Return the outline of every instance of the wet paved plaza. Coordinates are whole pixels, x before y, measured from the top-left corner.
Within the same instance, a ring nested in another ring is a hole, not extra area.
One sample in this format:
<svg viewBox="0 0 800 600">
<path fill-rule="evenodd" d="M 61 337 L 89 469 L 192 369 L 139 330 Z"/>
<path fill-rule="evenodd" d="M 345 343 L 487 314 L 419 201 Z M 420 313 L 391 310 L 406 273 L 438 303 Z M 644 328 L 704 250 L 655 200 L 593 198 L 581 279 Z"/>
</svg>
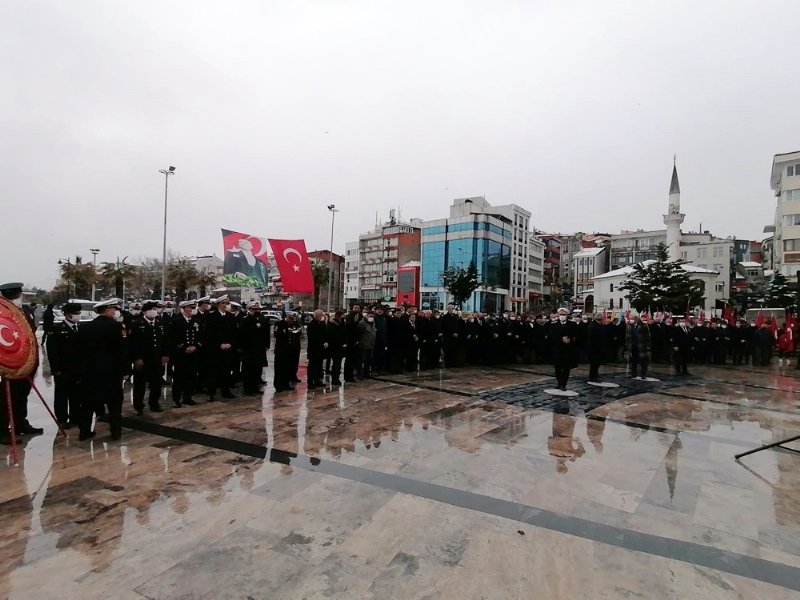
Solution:
<svg viewBox="0 0 800 600">
<path fill-rule="evenodd" d="M 0 465 L 0 598 L 48 597 L 138 599 L 213 598 L 800 598 L 800 455 L 789 448 L 770 449 L 735 461 L 734 454 L 800 433 L 800 371 L 776 364 L 769 368 L 695 367 L 690 378 L 672 379 L 664 366 L 653 369 L 660 382 L 630 382 L 617 366 L 604 369 L 622 388 L 603 390 L 585 385 L 586 368 L 575 369 L 570 387 L 581 395 L 557 400 L 542 391 L 554 384 L 548 366 L 455 370 L 396 375 L 308 392 L 303 383 L 294 391 L 182 408 L 136 417 L 128 404 L 122 441 L 112 442 L 103 423 L 93 442 L 78 442 L 75 428 L 61 439 L 34 395 L 30 398 L 31 420 L 47 432 L 24 442 L 22 466 Z M 52 382 L 45 376 L 37 382 L 47 398 L 52 400 Z"/>
</svg>

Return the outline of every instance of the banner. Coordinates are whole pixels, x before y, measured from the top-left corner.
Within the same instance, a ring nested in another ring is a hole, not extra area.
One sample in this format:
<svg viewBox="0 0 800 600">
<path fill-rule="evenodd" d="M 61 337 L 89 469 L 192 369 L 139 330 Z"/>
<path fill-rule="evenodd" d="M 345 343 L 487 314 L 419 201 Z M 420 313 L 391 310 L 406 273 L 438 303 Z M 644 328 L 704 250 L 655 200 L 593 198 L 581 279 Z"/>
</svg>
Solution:
<svg viewBox="0 0 800 600">
<path fill-rule="evenodd" d="M 314 285 L 310 262 L 307 253 L 305 244 L 303 240 L 286 240 L 270 239 L 269 241 L 281 278 L 283 290 L 287 292 L 314 293 Z"/>
<path fill-rule="evenodd" d="M 266 239 L 243 233 L 222 229 L 224 257 L 223 279 L 227 285 L 258 288 L 266 288 L 268 283 L 268 248 Z"/>
</svg>

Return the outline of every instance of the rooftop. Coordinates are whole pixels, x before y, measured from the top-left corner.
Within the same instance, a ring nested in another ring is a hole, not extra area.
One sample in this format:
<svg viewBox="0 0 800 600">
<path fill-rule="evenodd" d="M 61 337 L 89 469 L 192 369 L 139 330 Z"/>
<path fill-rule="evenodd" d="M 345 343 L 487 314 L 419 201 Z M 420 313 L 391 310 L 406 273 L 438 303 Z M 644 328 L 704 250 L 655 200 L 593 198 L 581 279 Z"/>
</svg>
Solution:
<svg viewBox="0 0 800 600">
<path fill-rule="evenodd" d="M 592 278 L 594 280 L 622 276 L 620 275 L 628 275 L 634 272 L 634 265 L 632 265 L 610 271 Z M 681 265 L 682 269 L 688 272 L 702 274 L 718 274 L 718 272 L 713 270 L 703 268 L 690 264 L 686 263 Z M 647 260 L 637 264 L 648 266 L 657 262 L 656 260 Z"/>
</svg>

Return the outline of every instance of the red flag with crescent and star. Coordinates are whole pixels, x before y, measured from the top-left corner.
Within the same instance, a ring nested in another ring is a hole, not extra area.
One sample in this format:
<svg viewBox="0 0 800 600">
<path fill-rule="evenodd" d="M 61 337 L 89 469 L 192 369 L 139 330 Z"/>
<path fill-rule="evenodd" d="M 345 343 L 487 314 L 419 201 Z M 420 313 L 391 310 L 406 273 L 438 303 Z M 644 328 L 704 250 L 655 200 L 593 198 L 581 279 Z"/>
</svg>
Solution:
<svg viewBox="0 0 800 600">
<path fill-rule="evenodd" d="M 283 290 L 287 292 L 314 293 L 314 285 L 311 267 L 304 240 L 290 240 L 268 239 L 280 274 Z"/>
<path fill-rule="evenodd" d="M 33 332 L 22 311 L 11 302 L 4 298 L 0 298 L 0 375 L 9 379 L 23 379 L 29 377 L 36 366 L 36 361 L 38 357 L 38 349 Z"/>
</svg>

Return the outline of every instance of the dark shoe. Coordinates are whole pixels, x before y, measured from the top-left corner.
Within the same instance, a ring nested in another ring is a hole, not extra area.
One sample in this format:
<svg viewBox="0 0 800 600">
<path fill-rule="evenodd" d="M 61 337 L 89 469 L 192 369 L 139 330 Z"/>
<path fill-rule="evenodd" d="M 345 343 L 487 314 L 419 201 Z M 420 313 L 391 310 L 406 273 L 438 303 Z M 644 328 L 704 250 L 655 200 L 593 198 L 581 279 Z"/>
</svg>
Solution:
<svg viewBox="0 0 800 600">
<path fill-rule="evenodd" d="M 111 439 L 115 441 L 120 439 L 121 437 L 121 430 L 112 430 L 111 433 Z"/>
<path fill-rule="evenodd" d="M 347 382 L 351 383 L 355 381 L 355 379 L 354 378 L 350 378 L 346 377 L 344 381 Z"/>
<path fill-rule="evenodd" d="M 44 433 L 44 428 L 38 428 L 34 427 L 26 420 L 22 426 L 18 430 L 17 428 L 17 433 L 31 435 L 40 435 Z"/>
<path fill-rule="evenodd" d="M 223 399 L 232 399 L 236 397 L 236 396 L 229 391 L 223 391 L 221 395 Z"/>
<path fill-rule="evenodd" d="M 79 441 L 84 441 L 95 437 L 96 433 L 93 431 L 89 431 L 91 432 L 81 432 L 79 435 Z"/>
<path fill-rule="evenodd" d="M 342 381 L 338 379 L 335 379 L 331 381 L 331 385 L 339 386 L 342 385 Z"/>
<path fill-rule="evenodd" d="M 59 424 L 60 427 L 65 430 L 69 429 L 72 427 L 72 423 L 68 421 L 60 421 Z"/>
<path fill-rule="evenodd" d="M 163 410 L 160 405 L 153 405 L 151 406 L 150 407 L 150 411 L 158 413 L 163 412 Z"/>
<path fill-rule="evenodd" d="M 181 408 L 182 406 L 183 405 L 179 402 L 173 402 L 173 407 L 176 408 Z"/>
<path fill-rule="evenodd" d="M 209 403 L 216 402 L 216 397 L 214 395 L 210 395 L 208 399 L 208 401 Z"/>
<path fill-rule="evenodd" d="M 184 400 L 183 403 L 185 405 L 194 406 L 197 404 L 194 400 L 190 399 L 186 400 Z"/>
<path fill-rule="evenodd" d="M 140 407 L 141 408 L 135 408 L 135 412 L 137 416 L 143 416 L 144 412 L 144 409 Z M 99 422 L 99 419 L 98 420 Z"/>
<path fill-rule="evenodd" d="M 109 422 L 109 418 L 107 414 L 100 414 L 102 415 L 98 415 L 96 419 L 98 421 L 96 422 L 107 423 Z"/>
<path fill-rule="evenodd" d="M 4 434 L 0 434 L 0 444 L 7 445 L 12 445 L 12 438 L 9 431 Z M 21 443 L 23 439 L 17 435 L 13 441 L 17 443 Z"/>
</svg>

